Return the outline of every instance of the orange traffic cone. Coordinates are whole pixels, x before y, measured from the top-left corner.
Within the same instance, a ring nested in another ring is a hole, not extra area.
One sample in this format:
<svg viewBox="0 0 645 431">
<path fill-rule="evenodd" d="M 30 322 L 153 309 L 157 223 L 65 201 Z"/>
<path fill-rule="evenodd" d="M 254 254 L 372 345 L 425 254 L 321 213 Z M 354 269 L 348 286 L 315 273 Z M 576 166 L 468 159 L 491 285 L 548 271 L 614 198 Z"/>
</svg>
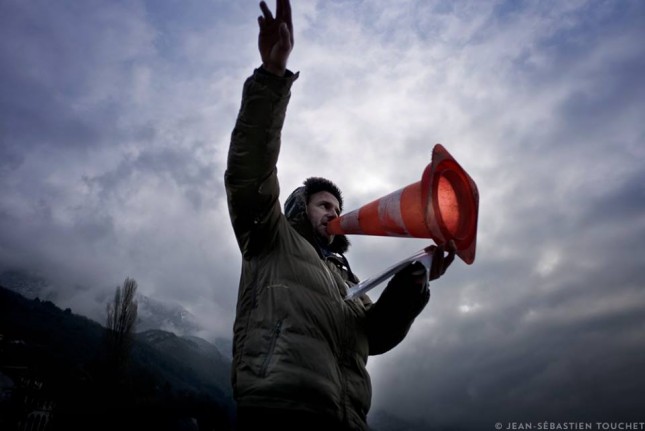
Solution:
<svg viewBox="0 0 645 431">
<path fill-rule="evenodd" d="M 357 234 L 368 235 L 431 238 L 439 245 L 454 239 L 457 249 L 456 253 L 466 264 L 473 264 L 475 256 L 479 196 L 477 185 L 442 145 L 436 144 L 433 149 L 432 160 L 425 169 L 421 180 L 373 201 L 330 222 L 327 229 L 330 234 Z"/>
</svg>

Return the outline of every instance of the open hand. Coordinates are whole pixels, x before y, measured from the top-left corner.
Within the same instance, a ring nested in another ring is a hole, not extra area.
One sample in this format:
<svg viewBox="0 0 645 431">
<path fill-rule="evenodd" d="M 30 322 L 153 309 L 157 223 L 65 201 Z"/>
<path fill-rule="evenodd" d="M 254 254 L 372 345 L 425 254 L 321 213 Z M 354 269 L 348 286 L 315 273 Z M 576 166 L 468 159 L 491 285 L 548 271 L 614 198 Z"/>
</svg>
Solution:
<svg viewBox="0 0 645 431">
<path fill-rule="evenodd" d="M 276 0 L 276 15 L 274 17 L 265 2 L 261 0 L 260 5 L 263 15 L 258 18 L 259 29 L 258 46 L 264 68 L 268 71 L 279 76 L 284 76 L 287 65 L 287 61 L 294 44 L 292 19 L 291 16 L 291 9 L 289 0 Z"/>
</svg>

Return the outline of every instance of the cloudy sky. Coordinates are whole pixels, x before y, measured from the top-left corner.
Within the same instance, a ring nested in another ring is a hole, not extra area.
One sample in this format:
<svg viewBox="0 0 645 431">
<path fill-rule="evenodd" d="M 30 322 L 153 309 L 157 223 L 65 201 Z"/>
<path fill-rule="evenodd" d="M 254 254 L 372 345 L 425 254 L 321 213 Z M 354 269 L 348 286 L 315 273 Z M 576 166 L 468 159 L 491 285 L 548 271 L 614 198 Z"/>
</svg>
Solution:
<svg viewBox="0 0 645 431">
<path fill-rule="evenodd" d="M 392 352 L 369 359 L 374 388 L 373 409 L 433 425 L 493 429 L 495 422 L 561 420 L 610 421 L 644 419 L 645 355 L 645 1 L 477 1 L 293 0 L 295 46 L 289 66 L 302 74 L 293 86 L 278 169 L 284 196 L 311 174 L 331 178 L 342 188 L 350 210 L 420 179 L 435 143 L 442 143 L 477 182 L 480 194 L 478 245 L 474 265 L 456 260 L 447 275 L 432 284 L 432 298 L 405 341 Z M 240 261 L 225 202 L 223 180 L 229 138 L 239 106 L 243 81 L 260 62 L 256 47 L 258 6 L 254 0 L 46 1 L 2 0 L 0 4 L 0 270 L 25 269 L 46 277 L 59 304 L 102 321 L 105 299 L 125 277 L 135 277 L 141 294 L 182 305 L 201 320 L 207 337 L 230 336 Z M 354 236 L 348 257 L 355 272 L 364 279 L 428 245 L 430 240 Z"/>
</svg>

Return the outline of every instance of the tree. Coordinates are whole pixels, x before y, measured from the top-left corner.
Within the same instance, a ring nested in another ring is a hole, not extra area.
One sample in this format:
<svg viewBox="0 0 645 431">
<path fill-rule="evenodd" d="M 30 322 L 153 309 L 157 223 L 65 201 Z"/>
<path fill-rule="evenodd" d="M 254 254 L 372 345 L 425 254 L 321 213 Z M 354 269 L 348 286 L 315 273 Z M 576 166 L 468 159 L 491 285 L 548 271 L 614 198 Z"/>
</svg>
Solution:
<svg viewBox="0 0 645 431">
<path fill-rule="evenodd" d="M 138 306 L 135 297 L 137 286 L 136 280 L 130 278 L 126 278 L 122 286 L 117 286 L 113 302 L 109 302 L 106 307 L 107 313 L 107 336 L 108 358 L 111 367 L 117 378 L 122 377 L 126 366 L 132 344 L 134 329 L 137 317 Z"/>
</svg>

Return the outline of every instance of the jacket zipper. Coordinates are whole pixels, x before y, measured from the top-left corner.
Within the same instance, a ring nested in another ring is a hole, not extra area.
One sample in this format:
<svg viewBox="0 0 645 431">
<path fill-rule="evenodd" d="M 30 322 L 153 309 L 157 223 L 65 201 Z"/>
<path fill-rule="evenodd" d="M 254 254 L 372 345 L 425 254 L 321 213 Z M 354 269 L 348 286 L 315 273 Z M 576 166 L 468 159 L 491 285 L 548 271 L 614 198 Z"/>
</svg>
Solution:
<svg viewBox="0 0 645 431">
<path fill-rule="evenodd" d="M 269 365 L 273 355 L 277 341 L 281 332 L 282 320 L 279 320 L 274 326 L 272 333 L 271 344 L 270 342 L 269 350 L 262 365 L 261 371 L 260 373 L 262 377 L 266 377 Z"/>
<path fill-rule="evenodd" d="M 328 267 L 327 265 L 328 259 L 326 258 L 322 260 L 322 266 L 324 267 L 326 275 L 329 280 L 330 284 L 330 290 L 333 289 L 333 294 L 334 294 L 339 291 L 338 287 L 331 271 Z"/>
<path fill-rule="evenodd" d="M 340 339 L 340 350 L 337 355 L 337 358 L 340 371 L 341 389 L 342 417 L 343 422 L 347 422 L 348 416 L 348 408 L 347 404 L 348 390 L 348 384 L 346 374 L 345 356 L 346 354 L 347 334 L 345 322 L 340 325 L 341 330 Z M 323 265 L 331 283 L 331 287 L 335 289 L 334 293 L 338 292 L 342 297 L 342 293 L 337 291 L 339 290 L 331 271 L 327 266 L 328 259 L 324 258 Z M 346 318 L 344 310 L 342 314 L 344 320 Z"/>
<path fill-rule="evenodd" d="M 251 261 L 253 275 L 252 290 L 252 309 L 256 309 L 257 305 L 258 279 L 259 273 L 258 275 L 258 270 L 257 257 L 254 257 Z"/>
</svg>

